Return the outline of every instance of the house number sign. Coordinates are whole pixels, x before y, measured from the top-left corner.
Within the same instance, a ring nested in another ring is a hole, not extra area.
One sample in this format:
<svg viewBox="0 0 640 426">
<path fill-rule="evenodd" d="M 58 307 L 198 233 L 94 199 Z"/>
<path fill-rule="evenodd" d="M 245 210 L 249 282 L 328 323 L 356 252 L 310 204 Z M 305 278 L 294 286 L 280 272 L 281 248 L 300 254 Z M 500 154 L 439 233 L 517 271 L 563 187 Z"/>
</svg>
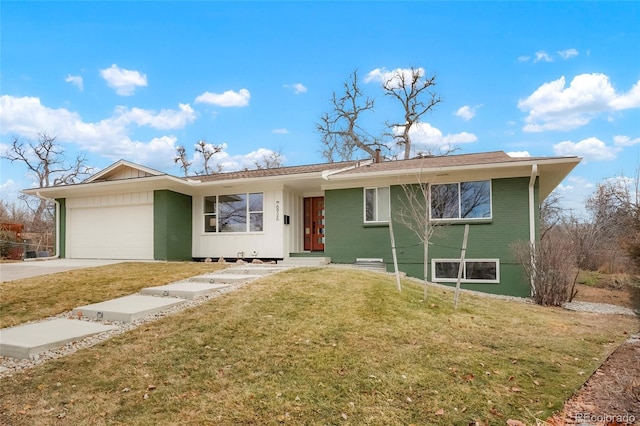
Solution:
<svg viewBox="0 0 640 426">
<path fill-rule="evenodd" d="M 276 214 L 275 218 L 277 222 L 278 220 L 279 222 L 280 205 L 279 199 L 278 201 L 277 199 L 275 208 Z"/>
</svg>

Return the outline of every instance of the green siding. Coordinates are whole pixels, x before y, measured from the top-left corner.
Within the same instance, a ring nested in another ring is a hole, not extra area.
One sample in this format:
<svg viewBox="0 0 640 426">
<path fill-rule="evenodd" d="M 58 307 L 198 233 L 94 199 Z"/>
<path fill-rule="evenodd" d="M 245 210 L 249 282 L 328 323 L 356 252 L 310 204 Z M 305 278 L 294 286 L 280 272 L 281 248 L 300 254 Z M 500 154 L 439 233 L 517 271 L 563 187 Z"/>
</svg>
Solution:
<svg viewBox="0 0 640 426">
<path fill-rule="evenodd" d="M 63 199 L 55 199 L 59 204 L 60 208 L 59 233 L 60 238 L 59 245 L 60 253 L 57 253 L 60 258 L 65 258 L 66 248 L 66 199 L 62 198 Z"/>
<path fill-rule="evenodd" d="M 515 262 L 510 245 L 516 241 L 529 239 L 528 178 L 498 179 L 492 181 L 492 220 L 471 223 L 466 258 L 500 259 L 500 284 L 463 283 L 462 287 L 486 292 L 522 296 L 530 295 L 530 286 L 524 275 L 522 267 Z M 369 227 L 363 224 L 363 188 L 325 191 L 326 237 L 325 253 L 336 263 L 354 263 L 355 259 L 364 257 L 383 258 L 389 271 L 393 268 L 389 230 L 388 226 Z M 423 245 L 417 235 L 403 225 L 393 220 L 399 268 L 411 276 L 423 279 Z M 465 221 L 438 227 L 431 241 L 429 258 L 458 258 L 460 254 Z M 391 186 L 391 213 L 398 210 L 399 198 L 405 193 L 400 186 Z"/>
<path fill-rule="evenodd" d="M 182 194 L 167 190 L 154 191 L 154 258 L 157 260 L 192 260 L 192 197 L 187 195 Z"/>
</svg>

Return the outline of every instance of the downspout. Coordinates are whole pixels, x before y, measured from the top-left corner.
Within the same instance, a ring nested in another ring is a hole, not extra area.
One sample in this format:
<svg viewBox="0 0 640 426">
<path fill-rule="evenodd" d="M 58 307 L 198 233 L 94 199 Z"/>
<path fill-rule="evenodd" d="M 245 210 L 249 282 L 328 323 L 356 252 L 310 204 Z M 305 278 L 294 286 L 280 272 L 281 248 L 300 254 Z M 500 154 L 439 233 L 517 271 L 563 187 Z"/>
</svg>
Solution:
<svg viewBox="0 0 640 426">
<path fill-rule="evenodd" d="M 535 216 L 535 184 L 538 172 L 537 164 L 533 164 L 532 167 L 528 191 L 529 199 L 529 237 L 530 243 L 532 272 L 530 279 L 531 291 L 531 295 L 534 295 L 535 268 L 533 268 L 535 259 L 536 247 Z"/>
<path fill-rule="evenodd" d="M 60 252 L 60 204 L 57 200 L 50 198 L 45 197 L 40 194 L 40 192 L 36 192 L 36 196 L 41 199 L 47 201 L 53 201 L 55 204 L 55 215 L 56 221 L 55 225 L 56 229 L 56 244 L 55 249 L 56 251 L 54 256 L 45 257 L 41 258 L 29 259 L 30 260 L 50 260 L 59 258 Z M 27 261 L 27 259 L 24 260 Z"/>
</svg>

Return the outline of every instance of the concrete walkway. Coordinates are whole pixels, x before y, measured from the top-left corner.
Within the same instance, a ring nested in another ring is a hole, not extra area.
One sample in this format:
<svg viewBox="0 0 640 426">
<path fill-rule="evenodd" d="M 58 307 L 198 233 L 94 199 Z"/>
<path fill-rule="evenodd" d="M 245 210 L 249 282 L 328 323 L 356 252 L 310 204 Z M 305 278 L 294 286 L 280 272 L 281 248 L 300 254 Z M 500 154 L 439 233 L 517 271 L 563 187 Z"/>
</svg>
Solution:
<svg viewBox="0 0 640 426">
<path fill-rule="evenodd" d="M 115 264 L 124 262 L 124 260 L 77 259 L 53 259 L 49 260 L 38 260 L 9 263 L 0 263 L 0 282 L 4 282 L 67 271 L 77 269 Z"/>
<path fill-rule="evenodd" d="M 157 314 L 191 300 L 221 291 L 234 283 L 253 280 L 266 275 L 276 273 L 289 268 L 269 266 L 248 265 L 241 268 L 229 268 L 218 274 L 206 274 L 163 286 L 144 288 L 140 293 L 80 307 L 74 308 L 68 318 L 49 319 L 44 321 L 26 324 L 0 330 L 0 356 L 24 359 L 29 359 L 45 351 L 57 348 L 68 342 L 77 341 L 89 336 L 110 330 L 114 322 L 129 323 L 138 319 Z"/>
</svg>

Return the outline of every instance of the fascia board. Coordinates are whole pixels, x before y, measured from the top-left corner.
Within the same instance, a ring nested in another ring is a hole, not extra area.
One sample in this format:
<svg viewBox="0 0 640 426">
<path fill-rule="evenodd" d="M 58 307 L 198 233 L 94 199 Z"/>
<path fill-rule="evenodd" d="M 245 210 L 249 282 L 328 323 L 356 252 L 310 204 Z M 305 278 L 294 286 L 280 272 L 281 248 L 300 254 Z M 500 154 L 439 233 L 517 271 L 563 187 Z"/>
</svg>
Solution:
<svg viewBox="0 0 640 426">
<path fill-rule="evenodd" d="M 406 169 L 353 173 L 334 174 L 328 177 L 328 180 L 348 180 L 362 178 L 364 179 L 374 177 L 401 176 L 412 175 L 417 176 L 427 174 L 431 174 L 459 172 L 488 169 L 491 170 L 507 168 L 516 168 L 524 166 L 528 166 L 529 170 L 533 164 L 556 164 L 575 163 L 574 168 L 582 159 L 578 157 L 568 157 L 564 158 L 540 159 L 535 159 L 519 161 L 514 161 L 502 163 L 493 163 L 456 166 L 445 166 L 429 168 L 425 167 L 421 168 Z"/>
<path fill-rule="evenodd" d="M 178 192 L 189 194 L 195 184 L 169 175 L 163 175 L 149 177 L 123 180 L 82 183 L 41 188 L 33 188 L 22 190 L 21 192 L 28 195 L 35 195 L 38 193 L 49 198 L 63 198 L 129 191 L 137 191 L 169 189 Z"/>
<path fill-rule="evenodd" d="M 443 183 L 467 179 L 493 179 L 523 177 L 531 177 L 531 168 L 535 163 L 540 166 L 538 174 L 541 178 L 541 199 L 545 198 L 571 171 L 582 159 L 577 157 L 566 157 L 568 158 L 540 159 L 534 159 L 516 162 L 430 168 L 395 170 L 380 172 L 370 172 L 339 175 L 333 175 L 322 186 L 322 190 L 341 189 L 363 186 L 399 185 L 419 182 L 426 183 Z"/>
</svg>

